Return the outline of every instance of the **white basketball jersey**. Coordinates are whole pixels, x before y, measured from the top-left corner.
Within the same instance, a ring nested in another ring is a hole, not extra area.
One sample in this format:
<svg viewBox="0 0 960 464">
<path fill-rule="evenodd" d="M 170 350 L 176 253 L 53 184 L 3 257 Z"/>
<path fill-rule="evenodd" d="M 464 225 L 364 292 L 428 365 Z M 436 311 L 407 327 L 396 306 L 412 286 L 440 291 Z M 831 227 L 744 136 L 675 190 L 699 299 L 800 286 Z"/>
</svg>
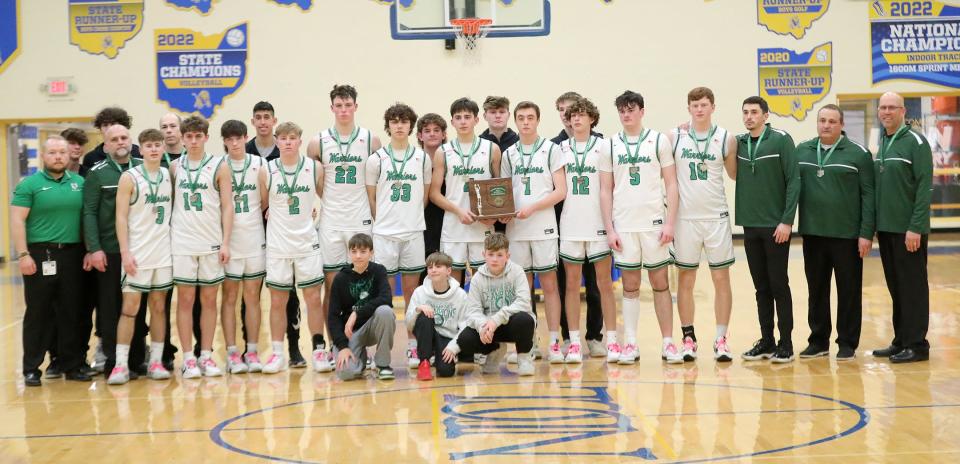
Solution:
<svg viewBox="0 0 960 464">
<path fill-rule="evenodd" d="M 467 190 L 467 181 L 471 179 L 477 180 L 490 179 L 492 175 L 491 165 L 492 159 L 492 142 L 476 137 L 473 146 L 461 148 L 457 140 L 443 144 L 440 148 L 445 158 L 445 195 L 447 199 L 462 209 L 470 211 L 469 194 Z M 483 242 L 486 235 L 492 231 L 492 226 L 487 226 L 477 221 L 470 225 L 463 225 L 456 214 L 445 210 L 441 235 L 441 242 Z"/>
<path fill-rule="evenodd" d="M 230 248 L 231 258 L 246 258 L 262 256 L 265 248 L 265 240 L 260 190 L 258 178 L 260 170 L 266 168 L 267 162 L 259 156 L 247 154 L 245 160 L 239 161 L 224 157 L 230 163 L 233 194 L 234 217 Z"/>
<path fill-rule="evenodd" d="M 370 211 L 364 183 L 364 171 L 365 161 L 371 152 L 372 135 L 369 130 L 357 127 L 349 137 L 341 136 L 334 127 L 320 133 L 321 162 L 324 170 L 324 190 L 321 202 L 320 224 L 325 230 L 348 231 L 368 231 L 372 223 Z"/>
<path fill-rule="evenodd" d="M 376 186 L 376 218 L 371 232 L 391 237 L 425 230 L 424 209 L 425 182 L 429 183 L 432 175 L 432 164 L 429 158 L 420 148 L 411 145 L 406 153 L 390 153 L 386 147 L 380 149 L 368 158 L 366 172 L 366 186 Z"/>
<path fill-rule="evenodd" d="M 610 140 L 590 136 L 586 143 L 576 143 L 572 138 L 562 142 L 561 147 L 566 166 L 567 191 L 560 222 L 560 239 L 570 241 L 606 241 L 606 232 L 600 208 L 600 183 L 599 168 L 602 158 L 610 156 Z"/>
<path fill-rule="evenodd" d="M 600 169 L 612 173 L 614 179 L 613 200 L 613 221 L 617 232 L 637 232 L 659 230 L 665 222 L 664 189 L 661 173 L 662 168 L 674 164 L 669 140 L 663 133 L 646 128 L 637 139 L 630 140 L 623 132 L 611 138 L 612 150 L 611 156 L 605 160 Z"/>
<path fill-rule="evenodd" d="M 672 131 L 676 138 L 673 152 L 676 163 L 680 200 L 678 216 L 680 219 L 695 220 L 716 220 L 727 219 L 729 214 L 723 181 L 725 149 L 728 134 L 725 129 L 714 126 L 709 134 L 696 134 L 696 141 L 692 132 L 678 133 L 677 128 Z"/>
<path fill-rule="evenodd" d="M 177 166 L 175 171 L 174 202 L 175 206 L 172 218 L 172 255 L 180 255 L 198 256 L 214 253 L 220 250 L 222 243 L 221 203 L 216 178 L 216 174 L 224 158 L 218 156 L 205 155 L 201 161 L 190 161 L 187 155 L 172 162 Z"/>
<path fill-rule="evenodd" d="M 268 165 L 269 173 L 268 183 L 269 213 L 266 232 L 267 258 L 295 258 L 321 254 L 318 232 L 314 226 L 312 212 L 317 201 L 316 190 L 316 161 L 305 157 L 301 156 L 296 166 L 282 166 L 280 158 L 270 161 Z"/>
<path fill-rule="evenodd" d="M 501 177 L 512 177 L 514 205 L 517 210 L 535 204 L 554 191 L 553 173 L 565 166 L 565 160 L 560 147 L 545 139 L 538 139 L 533 146 L 524 147 L 518 142 L 506 150 L 501 159 Z M 514 219 L 507 224 L 506 233 L 511 240 L 539 240 L 554 239 L 559 236 L 554 208 L 548 208 L 536 212 L 533 216 L 525 219 Z"/>
<path fill-rule="evenodd" d="M 146 270 L 172 266 L 171 249 L 171 233 L 170 228 L 173 188 L 169 172 L 166 168 L 160 167 L 158 172 L 152 174 L 146 171 L 143 164 L 128 170 L 123 175 L 129 175 L 134 182 L 134 190 L 127 219 L 129 248 L 137 263 L 138 269 Z"/>
</svg>

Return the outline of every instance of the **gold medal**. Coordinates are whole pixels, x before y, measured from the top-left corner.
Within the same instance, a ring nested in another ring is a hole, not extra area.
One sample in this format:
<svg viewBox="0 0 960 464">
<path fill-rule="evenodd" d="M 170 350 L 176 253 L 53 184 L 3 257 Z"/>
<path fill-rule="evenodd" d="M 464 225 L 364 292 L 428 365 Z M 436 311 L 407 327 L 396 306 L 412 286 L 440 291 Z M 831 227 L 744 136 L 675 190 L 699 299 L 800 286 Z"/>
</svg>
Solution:
<svg viewBox="0 0 960 464">
<path fill-rule="evenodd" d="M 287 204 L 291 206 L 294 205 L 295 201 L 295 197 L 291 196 L 289 198 L 288 196 Z"/>
<path fill-rule="evenodd" d="M 397 189 L 401 188 L 402 185 L 401 182 L 397 181 L 392 184 L 392 187 Z"/>
<path fill-rule="evenodd" d="M 242 200 L 242 196 L 239 194 L 238 194 L 234 196 L 234 201 L 237 202 L 241 202 Z"/>
<path fill-rule="evenodd" d="M 701 162 L 697 164 L 697 167 L 698 171 L 703 173 L 707 172 L 707 167 L 705 163 L 703 162 Z"/>
<path fill-rule="evenodd" d="M 200 202 L 201 198 L 201 194 L 198 192 L 196 192 L 191 195 L 191 202 L 194 203 Z"/>
</svg>

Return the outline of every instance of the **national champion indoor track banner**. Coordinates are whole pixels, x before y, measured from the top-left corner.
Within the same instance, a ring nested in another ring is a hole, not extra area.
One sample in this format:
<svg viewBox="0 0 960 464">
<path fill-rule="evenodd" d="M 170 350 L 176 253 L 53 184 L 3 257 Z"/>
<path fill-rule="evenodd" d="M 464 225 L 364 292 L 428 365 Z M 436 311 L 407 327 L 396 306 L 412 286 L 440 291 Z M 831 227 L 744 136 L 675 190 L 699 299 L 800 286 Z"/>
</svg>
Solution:
<svg viewBox="0 0 960 464">
<path fill-rule="evenodd" d="M 70 43 L 78 46 L 81 50 L 95 55 L 102 54 L 111 59 L 116 57 L 125 44 L 139 33 L 143 25 L 144 0 L 69 0 Z"/>
<path fill-rule="evenodd" d="M 832 72 L 832 42 L 827 42 L 808 52 L 803 53 L 783 48 L 765 48 L 757 50 L 759 95 L 767 100 L 771 112 L 783 116 L 792 117 L 798 121 L 803 120 L 816 103 L 821 100 L 830 92 Z"/>
<path fill-rule="evenodd" d="M 871 35 L 872 63 L 872 80 L 873 84 L 892 79 L 909 79 L 949 87 L 960 88 L 960 4 L 951 5 L 940 1 L 901 1 L 875 0 L 868 4 Z"/>
<path fill-rule="evenodd" d="M 0 73 L 6 68 L 20 52 L 21 45 L 20 36 L 19 0 L 0 0 Z"/>
<path fill-rule="evenodd" d="M 158 99 L 167 103 L 170 108 L 187 113 L 196 112 L 209 119 L 227 96 L 233 95 L 243 84 L 245 80 L 248 51 L 247 23 L 243 23 L 216 34 L 206 35 L 192 30 L 180 28 L 155 30 L 154 37 L 157 68 L 157 91 Z"/>
<path fill-rule="evenodd" d="M 798 39 L 802 38 L 815 21 L 822 17 L 828 10 L 830 0 L 757 0 L 757 8 L 758 24 L 762 25 L 772 32 L 782 35 L 791 35 Z"/>
</svg>

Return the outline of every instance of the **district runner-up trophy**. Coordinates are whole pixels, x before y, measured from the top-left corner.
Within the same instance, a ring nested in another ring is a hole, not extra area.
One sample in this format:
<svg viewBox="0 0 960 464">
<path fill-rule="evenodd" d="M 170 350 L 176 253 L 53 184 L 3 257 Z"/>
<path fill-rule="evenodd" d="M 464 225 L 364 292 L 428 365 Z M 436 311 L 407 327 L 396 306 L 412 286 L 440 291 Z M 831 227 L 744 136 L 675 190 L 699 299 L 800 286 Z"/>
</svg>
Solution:
<svg viewBox="0 0 960 464">
<path fill-rule="evenodd" d="M 516 216 L 513 194 L 512 177 L 481 180 L 470 179 L 467 183 L 470 201 L 471 211 L 480 219 L 496 219 Z"/>
</svg>

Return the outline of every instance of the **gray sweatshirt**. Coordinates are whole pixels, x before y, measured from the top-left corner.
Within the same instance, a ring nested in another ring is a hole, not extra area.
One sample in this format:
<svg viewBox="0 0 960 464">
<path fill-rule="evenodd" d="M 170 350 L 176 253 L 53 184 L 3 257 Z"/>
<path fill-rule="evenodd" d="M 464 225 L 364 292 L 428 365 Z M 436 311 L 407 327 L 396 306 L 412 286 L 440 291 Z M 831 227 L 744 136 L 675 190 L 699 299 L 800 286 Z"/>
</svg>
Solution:
<svg viewBox="0 0 960 464">
<path fill-rule="evenodd" d="M 506 324 L 513 314 L 525 312 L 533 316 L 530 291 L 525 273 L 522 267 L 512 261 L 508 261 L 502 273 L 497 276 L 492 275 L 485 264 L 480 266 L 470 283 L 470 289 L 467 300 L 467 325 L 479 330 L 488 319 L 493 321 L 499 326 Z"/>
<path fill-rule="evenodd" d="M 466 306 L 467 294 L 453 277 L 449 278 L 449 289 L 441 294 L 434 292 L 432 281 L 428 277 L 422 285 L 416 289 L 412 295 L 405 317 L 407 329 L 412 331 L 418 314 L 416 308 L 421 305 L 428 305 L 434 309 L 434 323 L 437 333 L 448 338 L 456 338 L 460 330 L 466 326 Z"/>
</svg>

